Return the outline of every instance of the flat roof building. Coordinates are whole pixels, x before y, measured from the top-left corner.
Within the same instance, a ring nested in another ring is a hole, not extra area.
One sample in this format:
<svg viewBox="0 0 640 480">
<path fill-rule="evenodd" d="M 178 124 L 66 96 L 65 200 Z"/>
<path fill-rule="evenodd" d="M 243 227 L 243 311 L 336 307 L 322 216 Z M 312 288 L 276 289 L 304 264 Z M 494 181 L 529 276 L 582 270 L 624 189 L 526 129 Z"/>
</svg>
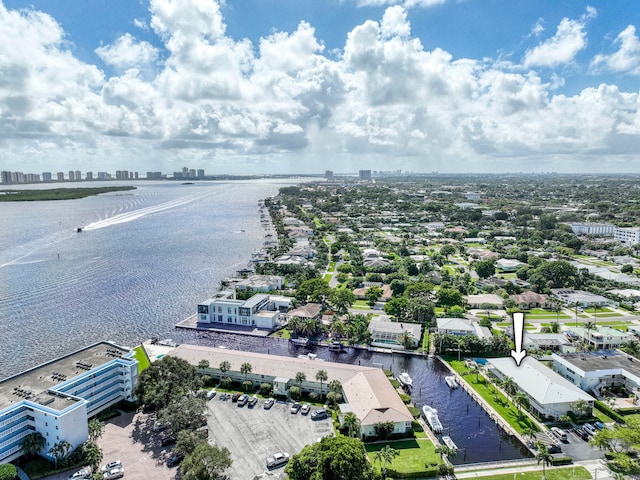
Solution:
<svg viewBox="0 0 640 480">
<path fill-rule="evenodd" d="M 407 332 L 412 336 L 414 346 L 418 346 L 422 336 L 422 327 L 420 324 L 404 322 L 394 322 L 377 318 L 372 318 L 368 328 L 372 336 L 372 341 L 370 345 L 395 349 L 404 349 L 402 344 L 401 337 Z"/>
</svg>

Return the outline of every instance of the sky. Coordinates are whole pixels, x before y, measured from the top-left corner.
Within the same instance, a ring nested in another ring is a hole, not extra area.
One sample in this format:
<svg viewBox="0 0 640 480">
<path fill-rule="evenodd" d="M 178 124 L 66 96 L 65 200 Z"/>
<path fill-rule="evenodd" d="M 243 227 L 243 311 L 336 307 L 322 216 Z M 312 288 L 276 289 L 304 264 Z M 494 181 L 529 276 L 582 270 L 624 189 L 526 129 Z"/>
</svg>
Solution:
<svg viewBox="0 0 640 480">
<path fill-rule="evenodd" d="M 0 169 L 28 173 L 67 171 L 178 171 L 184 166 L 216 174 L 346 173 L 360 170 L 459 173 L 545 172 L 582 173 L 640 172 L 640 2 L 636 0 L 303 0 L 0 0 Z"/>
</svg>

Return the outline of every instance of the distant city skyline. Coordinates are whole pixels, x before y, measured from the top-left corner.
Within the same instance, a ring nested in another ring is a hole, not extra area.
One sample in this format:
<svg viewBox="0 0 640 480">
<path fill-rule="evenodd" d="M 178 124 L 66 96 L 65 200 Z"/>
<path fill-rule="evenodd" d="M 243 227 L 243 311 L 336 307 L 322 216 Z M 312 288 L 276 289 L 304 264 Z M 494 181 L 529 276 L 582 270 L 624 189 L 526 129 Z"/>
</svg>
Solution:
<svg viewBox="0 0 640 480">
<path fill-rule="evenodd" d="M 95 164 L 112 173 L 127 164 L 129 171 L 179 171 L 184 164 L 198 164 L 210 174 L 296 174 L 314 172 L 404 171 L 456 173 L 545 172 L 574 173 L 640 172 L 640 7 L 636 0 L 579 2 L 486 0 L 315 0 L 307 3 L 288 0 L 157 0 L 94 2 L 75 0 L 0 0 L 0 70 L 3 74 L 0 89 L 0 170 L 30 172 L 95 171 Z"/>
</svg>

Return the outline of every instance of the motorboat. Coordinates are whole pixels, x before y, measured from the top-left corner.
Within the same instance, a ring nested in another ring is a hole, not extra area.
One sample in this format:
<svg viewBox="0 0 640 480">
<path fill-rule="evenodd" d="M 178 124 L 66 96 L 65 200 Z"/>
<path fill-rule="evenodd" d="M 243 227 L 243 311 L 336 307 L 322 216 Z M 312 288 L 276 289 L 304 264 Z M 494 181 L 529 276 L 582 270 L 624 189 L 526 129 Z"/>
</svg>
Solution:
<svg viewBox="0 0 640 480">
<path fill-rule="evenodd" d="M 451 438 L 450 436 L 442 436 L 442 440 L 445 445 L 450 448 L 454 450 L 457 450 L 458 448 Z"/>
<path fill-rule="evenodd" d="M 412 379 L 407 372 L 404 372 L 397 376 L 398 381 L 406 388 L 411 388 L 412 386 Z"/>
<path fill-rule="evenodd" d="M 445 376 L 445 381 L 447 384 L 451 389 L 455 389 L 458 388 L 459 384 L 458 384 L 455 376 L 451 375 L 452 376 Z"/>
<path fill-rule="evenodd" d="M 429 425 L 432 431 L 437 434 L 442 433 L 443 427 L 439 419 L 437 410 L 425 404 L 422 408 L 422 412 L 425 419 Z"/>
<path fill-rule="evenodd" d="M 289 341 L 291 343 L 298 346 L 307 346 L 309 343 L 309 339 L 307 338 L 290 338 Z"/>
<path fill-rule="evenodd" d="M 329 350 L 335 352 L 342 352 L 344 348 L 343 344 L 341 342 L 337 341 L 333 341 L 328 347 Z"/>
</svg>

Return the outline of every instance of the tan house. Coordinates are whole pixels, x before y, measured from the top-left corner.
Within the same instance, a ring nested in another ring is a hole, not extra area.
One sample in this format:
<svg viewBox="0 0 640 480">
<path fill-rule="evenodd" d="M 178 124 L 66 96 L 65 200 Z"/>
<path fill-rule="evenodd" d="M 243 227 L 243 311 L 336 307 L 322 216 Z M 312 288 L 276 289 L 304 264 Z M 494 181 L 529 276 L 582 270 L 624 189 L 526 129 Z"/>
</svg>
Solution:
<svg viewBox="0 0 640 480">
<path fill-rule="evenodd" d="M 532 291 L 527 291 L 520 294 L 516 294 L 509 296 L 519 307 L 528 309 L 535 308 L 541 308 L 547 303 L 548 299 L 548 295 L 542 294 L 537 293 Z"/>
</svg>

